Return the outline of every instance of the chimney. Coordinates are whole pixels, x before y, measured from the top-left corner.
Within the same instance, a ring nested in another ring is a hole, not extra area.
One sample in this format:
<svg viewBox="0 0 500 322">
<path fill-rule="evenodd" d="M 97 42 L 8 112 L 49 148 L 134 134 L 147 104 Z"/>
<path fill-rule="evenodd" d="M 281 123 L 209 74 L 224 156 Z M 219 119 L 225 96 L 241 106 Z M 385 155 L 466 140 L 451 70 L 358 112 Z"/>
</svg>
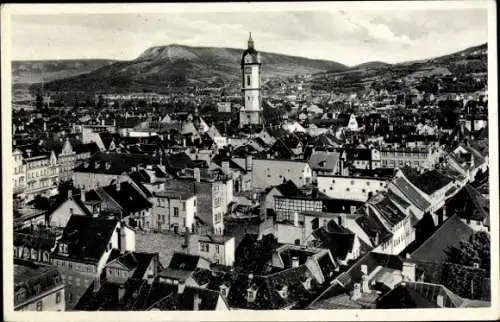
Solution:
<svg viewBox="0 0 500 322">
<path fill-rule="evenodd" d="M 105 126 L 105 122 L 104 118 L 101 122 L 101 125 L 104 126 Z"/>
<path fill-rule="evenodd" d="M 299 258 L 295 256 L 293 257 L 292 258 L 292 267 L 294 268 L 299 266 Z"/>
<path fill-rule="evenodd" d="M 414 263 L 409 262 L 405 261 L 406 262 L 403 262 L 402 270 L 402 274 L 405 280 L 411 281 L 415 281 L 416 275 L 416 264 Z"/>
<path fill-rule="evenodd" d="M 444 299 L 443 295 L 439 294 L 438 293 L 436 300 L 437 303 L 436 303 L 438 307 L 443 308 L 444 306 Z"/>
<path fill-rule="evenodd" d="M 225 174 L 229 174 L 230 172 L 230 170 L 229 161 L 223 161 L 221 165 L 222 169 L 222 170 L 224 173 Z"/>
<path fill-rule="evenodd" d="M 353 293 L 351 297 L 351 300 L 356 300 L 360 298 L 361 296 L 361 288 L 359 283 L 355 283 Z"/>
<path fill-rule="evenodd" d="M 197 181 L 195 182 L 200 182 L 201 180 L 200 169 L 198 168 L 194 168 L 193 171 L 194 179 Z"/>
<path fill-rule="evenodd" d="M 362 281 L 361 288 L 362 293 L 371 293 L 371 289 L 370 291 L 368 276 L 367 275 L 363 275 L 362 277 Z"/>
<path fill-rule="evenodd" d="M 251 155 L 247 155 L 245 159 L 245 169 L 247 172 L 252 171 L 253 163 L 252 165 L 253 161 L 253 160 Z"/>
<path fill-rule="evenodd" d="M 185 281 L 179 281 L 177 294 L 183 294 L 185 289 Z"/>
<path fill-rule="evenodd" d="M 294 216 L 294 226 L 297 227 L 299 226 L 299 222 L 298 218 L 299 216 L 298 212 L 295 212 L 293 216 Z"/>
<path fill-rule="evenodd" d="M 196 292 L 194 296 L 193 311 L 198 311 L 202 300 L 199 298 L 199 294 L 197 293 Z"/>
<path fill-rule="evenodd" d="M 44 132 L 47 132 L 47 121 L 46 123 L 44 120 L 43 127 Z"/>
<path fill-rule="evenodd" d="M 374 238 L 374 246 L 378 246 L 380 242 L 380 233 L 377 231 Z"/>
<path fill-rule="evenodd" d="M 69 199 L 72 199 L 72 188 L 69 188 L 67 195 L 68 200 Z"/>
<path fill-rule="evenodd" d="M 120 192 L 121 186 L 121 184 L 118 180 L 116 183 L 116 191 L 119 192 Z"/>
<path fill-rule="evenodd" d="M 81 190 L 80 198 L 83 203 L 87 202 L 86 201 L 86 198 L 85 191 L 86 190 L 82 189 Z"/>
<path fill-rule="evenodd" d="M 183 147 L 186 147 L 186 138 L 183 138 Z"/>
<path fill-rule="evenodd" d="M 343 216 L 338 216 L 337 218 L 338 226 L 342 227 L 343 226 L 342 217 Z"/>
<path fill-rule="evenodd" d="M 125 294 L 125 286 L 124 284 L 120 284 L 118 291 L 118 301 L 121 302 L 122 302 Z"/>
</svg>

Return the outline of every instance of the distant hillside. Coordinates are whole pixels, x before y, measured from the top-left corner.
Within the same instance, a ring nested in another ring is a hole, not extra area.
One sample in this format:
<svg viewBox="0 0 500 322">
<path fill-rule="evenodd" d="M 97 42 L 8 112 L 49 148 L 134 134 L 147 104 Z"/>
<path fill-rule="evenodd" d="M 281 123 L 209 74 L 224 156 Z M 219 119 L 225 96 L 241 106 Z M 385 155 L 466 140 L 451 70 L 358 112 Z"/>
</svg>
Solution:
<svg viewBox="0 0 500 322">
<path fill-rule="evenodd" d="M 353 66 L 349 68 L 349 70 L 364 69 L 378 69 L 391 66 L 391 64 L 383 62 L 378 61 L 374 61 L 372 62 L 368 62 Z"/>
<path fill-rule="evenodd" d="M 12 61 L 12 80 L 13 84 L 30 84 L 43 82 L 49 82 L 54 80 L 66 78 L 87 73 L 97 69 L 112 64 L 116 60 L 92 59 L 85 60 L 52 60 L 30 61 Z"/>
<path fill-rule="evenodd" d="M 126 91 L 161 90 L 170 87 L 197 86 L 210 86 L 219 87 L 233 83 L 239 83 L 240 75 L 240 64 L 242 49 L 203 47 L 192 47 L 180 45 L 170 45 L 149 48 L 137 58 L 131 61 L 121 61 L 101 67 L 88 73 L 58 80 L 45 84 L 45 88 L 52 90 L 72 91 L 71 90 L 96 92 L 109 91 Z M 331 61 L 317 60 L 271 53 L 261 52 L 263 66 L 262 70 L 263 78 L 306 74 L 329 70 L 338 71 L 348 69 L 344 65 Z"/>
<path fill-rule="evenodd" d="M 412 85 L 422 78 L 442 77 L 454 75 L 460 77 L 476 75 L 487 72 L 487 44 L 472 47 L 450 54 L 438 57 L 415 61 L 404 62 L 395 64 L 389 64 L 381 62 L 370 62 L 351 67 L 345 70 L 339 71 L 335 71 L 321 72 L 314 75 L 310 84 L 312 89 L 330 91 L 353 92 L 363 91 L 375 84 L 375 87 L 386 88 L 390 90 L 397 90 L 404 86 Z M 462 88 L 473 88 L 474 86 L 465 85 L 461 87 Z M 451 89 L 456 86 L 450 86 L 442 90 Z"/>
</svg>

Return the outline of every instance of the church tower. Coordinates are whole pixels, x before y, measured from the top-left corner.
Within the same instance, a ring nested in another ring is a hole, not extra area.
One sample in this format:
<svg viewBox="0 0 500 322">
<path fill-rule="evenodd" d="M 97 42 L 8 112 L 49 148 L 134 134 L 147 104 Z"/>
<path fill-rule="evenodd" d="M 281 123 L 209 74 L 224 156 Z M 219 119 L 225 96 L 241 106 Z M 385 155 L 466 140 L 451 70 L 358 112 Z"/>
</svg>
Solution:
<svg viewBox="0 0 500 322">
<path fill-rule="evenodd" d="M 248 48 L 243 53 L 241 61 L 242 83 L 242 91 L 244 102 L 242 109 L 240 110 L 239 121 L 239 126 L 242 127 L 249 124 L 262 124 L 262 115 L 260 91 L 260 79 L 261 63 L 260 54 L 255 49 L 253 40 L 250 33 L 248 44 Z"/>
</svg>

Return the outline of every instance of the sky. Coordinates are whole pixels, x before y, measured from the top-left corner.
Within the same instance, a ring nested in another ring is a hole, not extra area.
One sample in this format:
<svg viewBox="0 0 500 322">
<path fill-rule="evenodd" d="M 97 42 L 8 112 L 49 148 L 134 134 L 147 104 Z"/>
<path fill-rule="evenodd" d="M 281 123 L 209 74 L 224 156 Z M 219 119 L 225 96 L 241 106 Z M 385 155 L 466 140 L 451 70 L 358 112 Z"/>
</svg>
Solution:
<svg viewBox="0 0 500 322">
<path fill-rule="evenodd" d="M 370 61 L 380 61 L 393 63 L 434 57 L 447 54 L 486 42 L 488 38 L 487 9 L 430 9 L 426 10 L 387 10 L 277 11 L 255 12 L 227 12 L 112 14 L 89 14 L 13 15 L 11 19 L 12 40 L 11 53 L 12 60 L 37 60 L 102 58 L 124 60 L 134 59 L 149 47 L 172 44 L 240 48 L 246 48 L 248 35 L 251 30 L 256 50 L 320 59 L 332 60 L 348 65 L 353 65 Z"/>
</svg>

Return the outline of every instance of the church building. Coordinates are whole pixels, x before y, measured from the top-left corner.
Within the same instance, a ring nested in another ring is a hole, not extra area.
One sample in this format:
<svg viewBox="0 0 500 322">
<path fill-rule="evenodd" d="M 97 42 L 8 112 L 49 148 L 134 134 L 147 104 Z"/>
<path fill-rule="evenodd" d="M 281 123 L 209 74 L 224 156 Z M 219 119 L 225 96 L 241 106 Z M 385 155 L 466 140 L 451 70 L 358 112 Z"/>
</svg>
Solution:
<svg viewBox="0 0 500 322">
<path fill-rule="evenodd" d="M 240 110 L 239 117 L 239 128 L 243 127 L 247 125 L 254 125 L 262 123 L 262 114 L 260 81 L 261 63 L 260 53 L 255 50 L 253 41 L 250 32 L 250 36 L 248 42 L 248 48 L 243 53 L 241 61 L 242 81 L 242 91 L 244 102 L 243 106 Z"/>
</svg>

